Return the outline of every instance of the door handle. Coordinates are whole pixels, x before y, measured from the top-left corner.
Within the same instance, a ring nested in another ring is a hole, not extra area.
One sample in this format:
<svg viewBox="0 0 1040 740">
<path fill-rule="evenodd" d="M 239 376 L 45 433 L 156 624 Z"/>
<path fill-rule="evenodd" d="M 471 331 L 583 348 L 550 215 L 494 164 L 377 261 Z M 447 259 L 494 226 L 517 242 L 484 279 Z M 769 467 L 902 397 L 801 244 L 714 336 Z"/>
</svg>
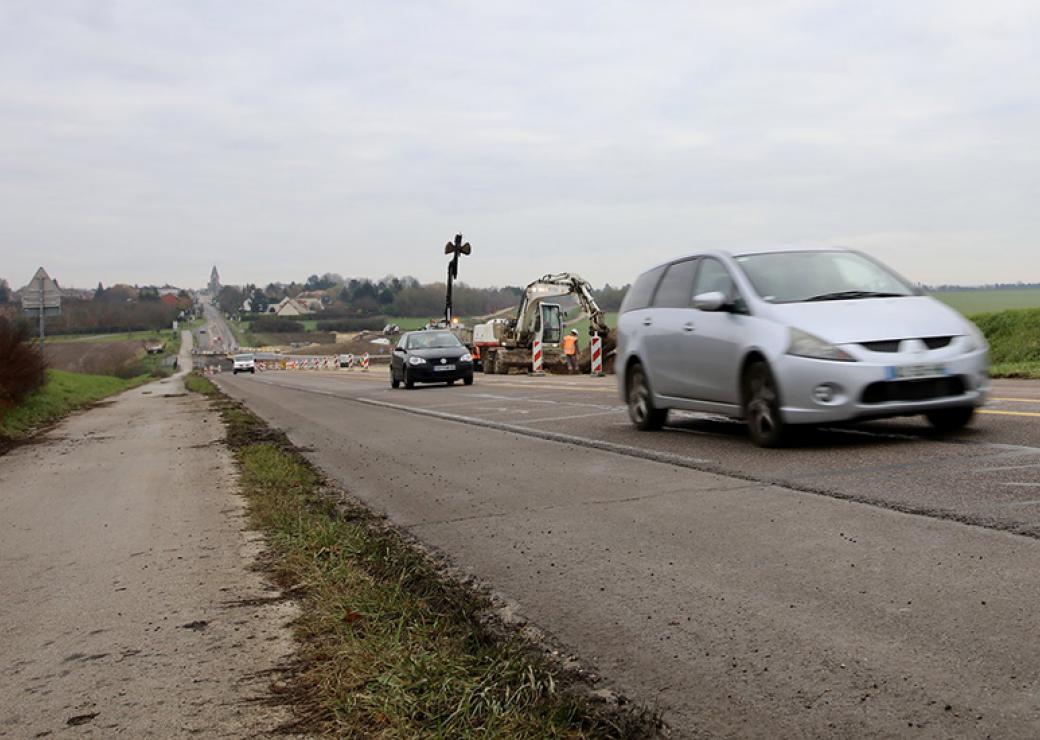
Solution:
<svg viewBox="0 0 1040 740">
<path fill-rule="evenodd" d="M 685 332 L 691 332 L 695 331 L 695 326 L 693 322 L 686 322 L 682 327 Z"/>
<path fill-rule="evenodd" d="M 645 317 L 643 321 L 643 325 L 646 326 L 651 326 L 653 322 L 652 323 L 652 318 L 648 317 Z"/>
</svg>

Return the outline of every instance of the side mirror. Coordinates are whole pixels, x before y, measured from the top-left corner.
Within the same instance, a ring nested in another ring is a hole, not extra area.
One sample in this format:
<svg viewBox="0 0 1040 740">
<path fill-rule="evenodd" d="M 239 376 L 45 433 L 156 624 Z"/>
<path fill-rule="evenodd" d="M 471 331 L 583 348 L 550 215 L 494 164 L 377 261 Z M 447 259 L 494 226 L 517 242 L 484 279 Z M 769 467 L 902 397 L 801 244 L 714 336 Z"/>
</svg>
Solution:
<svg viewBox="0 0 1040 740">
<path fill-rule="evenodd" d="M 406 350 L 402 347 L 398 346 L 399 347 L 395 347 L 394 352 L 397 353 L 405 354 Z"/>
<path fill-rule="evenodd" d="M 693 300 L 694 307 L 700 310 L 707 311 L 719 311 L 725 308 L 727 304 L 727 298 L 722 292 L 716 291 L 712 291 L 696 295 Z"/>
</svg>

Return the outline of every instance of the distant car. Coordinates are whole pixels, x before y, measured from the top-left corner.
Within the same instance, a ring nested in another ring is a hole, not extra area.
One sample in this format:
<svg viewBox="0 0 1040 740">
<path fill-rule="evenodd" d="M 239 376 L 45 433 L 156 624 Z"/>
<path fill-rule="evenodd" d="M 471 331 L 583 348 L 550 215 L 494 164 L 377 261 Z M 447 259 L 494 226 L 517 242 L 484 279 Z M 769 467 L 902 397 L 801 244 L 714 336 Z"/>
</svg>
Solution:
<svg viewBox="0 0 1040 740">
<path fill-rule="evenodd" d="M 338 356 L 338 363 L 339 367 L 343 368 L 352 366 L 354 362 L 354 358 L 352 354 L 342 354 Z"/>
<path fill-rule="evenodd" d="M 202 327 L 198 329 L 198 333 L 203 334 L 209 333 L 208 332 L 208 330 L 204 327 Z"/>
<path fill-rule="evenodd" d="M 238 354 L 233 357 L 233 374 L 237 374 L 240 372 L 249 372 L 255 375 L 255 357 L 251 354 Z"/>
<path fill-rule="evenodd" d="M 619 389 L 636 427 L 646 430 L 662 427 L 670 408 L 707 412 L 746 419 L 752 439 L 761 446 L 779 446 L 791 426 L 923 414 L 938 431 L 953 432 L 968 424 L 989 390 L 987 345 L 978 328 L 951 308 L 926 295 L 880 263 L 860 253 L 842 249 L 708 252 L 678 259 L 647 271 L 632 284 L 619 311 L 616 364 Z"/>
<path fill-rule="evenodd" d="M 391 355 L 391 386 L 396 389 L 403 383 L 409 390 L 417 383 L 430 383 L 445 382 L 450 385 L 461 379 L 465 385 L 473 384 L 473 359 L 468 349 L 452 332 L 441 330 L 423 330 L 404 333 Z"/>
</svg>

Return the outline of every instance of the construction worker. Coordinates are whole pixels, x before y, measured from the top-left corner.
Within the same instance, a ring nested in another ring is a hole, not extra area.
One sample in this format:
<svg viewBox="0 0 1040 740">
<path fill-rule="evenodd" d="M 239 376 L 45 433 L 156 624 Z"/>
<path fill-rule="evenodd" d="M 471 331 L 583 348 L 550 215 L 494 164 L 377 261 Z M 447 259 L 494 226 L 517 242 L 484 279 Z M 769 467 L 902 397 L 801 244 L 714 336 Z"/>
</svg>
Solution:
<svg viewBox="0 0 1040 740">
<path fill-rule="evenodd" d="M 569 372 L 572 373 L 577 373 L 579 369 L 578 362 L 579 353 L 578 340 L 579 333 L 577 329 L 572 329 L 570 333 L 563 338 L 562 345 Z"/>
</svg>

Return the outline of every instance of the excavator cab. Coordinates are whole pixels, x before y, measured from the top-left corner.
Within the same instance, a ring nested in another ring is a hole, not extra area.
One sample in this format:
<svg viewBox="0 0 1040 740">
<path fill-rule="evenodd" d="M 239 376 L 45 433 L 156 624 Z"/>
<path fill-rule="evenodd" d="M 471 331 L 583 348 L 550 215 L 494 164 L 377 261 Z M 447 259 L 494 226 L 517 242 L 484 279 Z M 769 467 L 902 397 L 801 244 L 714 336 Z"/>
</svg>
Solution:
<svg viewBox="0 0 1040 740">
<path fill-rule="evenodd" d="M 560 304 L 555 304 L 541 303 L 542 339 L 543 344 L 559 345 L 562 340 L 563 328 L 563 322 Z"/>
</svg>

